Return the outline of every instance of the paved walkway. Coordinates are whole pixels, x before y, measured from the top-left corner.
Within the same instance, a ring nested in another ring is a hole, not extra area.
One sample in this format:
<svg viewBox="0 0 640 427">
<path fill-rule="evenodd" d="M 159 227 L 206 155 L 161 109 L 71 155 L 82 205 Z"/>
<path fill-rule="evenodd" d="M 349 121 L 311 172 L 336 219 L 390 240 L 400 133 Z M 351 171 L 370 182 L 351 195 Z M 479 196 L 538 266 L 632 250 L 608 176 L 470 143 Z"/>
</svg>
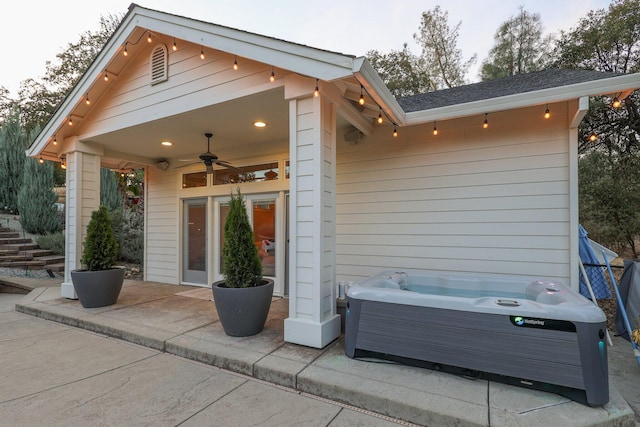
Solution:
<svg viewBox="0 0 640 427">
<path fill-rule="evenodd" d="M 78 302 L 60 298 L 59 287 L 37 288 L 17 303 L 16 309 L 21 312 L 114 337 L 147 347 L 146 351 L 157 356 L 171 354 L 211 365 L 285 387 L 282 393 L 290 393 L 297 399 L 310 395 L 322 397 L 416 424 L 438 426 L 452 425 L 531 426 L 549 425 L 576 426 L 603 425 L 634 425 L 634 412 L 617 390 L 618 378 L 611 378 L 610 403 L 603 407 L 591 408 L 551 393 L 545 393 L 483 380 L 473 380 L 409 366 L 353 360 L 345 357 L 341 339 L 321 350 L 294 345 L 283 342 L 283 321 L 288 315 L 288 300 L 274 299 L 265 330 L 255 337 L 233 338 L 225 335 L 219 323 L 208 289 L 183 287 L 146 282 L 126 281 L 117 304 L 105 308 L 85 309 Z M 280 397 L 272 399 L 268 388 L 266 393 L 258 395 L 247 392 L 247 398 L 264 412 L 265 425 L 272 425 L 268 414 L 281 414 L 289 411 L 289 405 L 279 406 Z M 640 370 L 629 365 L 612 365 L 610 371 L 619 373 L 624 381 L 622 389 L 637 400 Z M 162 368 L 149 375 L 152 386 L 148 389 L 160 406 L 176 404 L 173 397 L 163 401 L 163 389 L 172 390 L 171 381 L 156 379 Z M 59 359 L 74 358 L 73 346 L 61 345 Z M 624 344 L 628 345 L 628 359 L 634 362 L 629 344 L 623 341 L 614 347 L 624 361 Z M 148 380 L 132 376 L 129 387 L 147 389 L 143 384 L 134 385 Z M 208 401 L 192 413 L 214 414 L 206 409 L 215 402 Z M 361 425 L 383 422 L 391 421 L 372 418 Z M 235 419 L 234 425 L 250 424 L 248 419 Z M 338 414 L 347 413 L 334 403 L 324 402 L 335 407 Z M 230 413 L 241 413 L 235 400 Z M 31 341 L 49 340 L 49 335 L 43 331 L 40 339 Z M 318 425 L 326 425 L 339 420 L 335 417 Z M 296 425 L 305 425 L 308 419 L 297 419 Z M 145 357 L 127 363 L 143 363 Z M 292 408 L 292 417 L 297 417 L 298 411 Z M 611 362 L 619 360 L 612 352 Z M 113 387 L 125 385 L 115 381 Z M 262 383 L 259 387 L 273 387 Z M 76 333 L 87 333 L 71 329 Z"/>
</svg>

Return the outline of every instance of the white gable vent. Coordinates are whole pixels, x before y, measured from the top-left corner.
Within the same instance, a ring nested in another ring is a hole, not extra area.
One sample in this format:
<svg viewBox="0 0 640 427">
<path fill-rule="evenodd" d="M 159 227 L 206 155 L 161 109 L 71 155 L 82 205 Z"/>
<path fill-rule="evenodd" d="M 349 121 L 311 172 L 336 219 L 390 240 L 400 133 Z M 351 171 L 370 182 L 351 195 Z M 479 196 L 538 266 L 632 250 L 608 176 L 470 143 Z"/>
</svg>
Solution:
<svg viewBox="0 0 640 427">
<path fill-rule="evenodd" d="M 163 44 L 159 44 L 153 49 L 151 53 L 150 66 L 150 71 L 151 79 L 150 84 L 154 85 L 167 80 L 168 78 L 168 52 L 167 47 Z"/>
</svg>

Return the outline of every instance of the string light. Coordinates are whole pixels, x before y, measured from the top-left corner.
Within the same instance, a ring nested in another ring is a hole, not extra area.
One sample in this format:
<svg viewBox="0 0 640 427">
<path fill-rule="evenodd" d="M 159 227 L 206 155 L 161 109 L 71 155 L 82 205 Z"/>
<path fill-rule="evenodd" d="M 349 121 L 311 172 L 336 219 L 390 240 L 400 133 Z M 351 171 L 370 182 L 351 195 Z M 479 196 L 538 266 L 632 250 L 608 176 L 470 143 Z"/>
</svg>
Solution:
<svg viewBox="0 0 640 427">
<path fill-rule="evenodd" d="M 316 79 L 316 84 L 314 92 L 314 97 L 318 97 L 319 95 L 319 79 Z"/>
<path fill-rule="evenodd" d="M 617 96 L 613 98 L 612 105 L 613 108 L 619 108 L 621 106 L 621 102 L 618 97 L 619 96 Z"/>
<path fill-rule="evenodd" d="M 361 84 L 361 90 L 360 97 L 358 102 L 362 107 L 365 103 L 365 99 L 363 93 L 363 87 Z"/>
<path fill-rule="evenodd" d="M 128 42 L 125 42 L 123 54 L 125 57 L 128 56 L 127 46 Z"/>
<path fill-rule="evenodd" d="M 234 58 L 233 69 L 237 71 L 239 68 L 237 60 L 237 56 L 234 56 Z"/>
<path fill-rule="evenodd" d="M 272 65 L 272 69 L 270 77 L 270 81 L 273 82 L 275 81 L 275 73 L 274 68 Z"/>
<path fill-rule="evenodd" d="M 57 144 L 57 139 L 55 135 L 54 136 L 53 141 L 53 145 L 56 146 Z"/>
<path fill-rule="evenodd" d="M 544 114 L 544 118 L 547 119 L 549 119 L 551 116 L 550 111 L 547 103 L 546 109 Z"/>
<path fill-rule="evenodd" d="M 64 156 L 61 161 L 61 169 L 66 170 L 66 162 Z"/>
<path fill-rule="evenodd" d="M 485 118 L 483 124 L 483 128 L 486 129 L 489 127 L 488 120 L 488 113 L 485 113 Z"/>
<path fill-rule="evenodd" d="M 384 123 L 383 122 L 382 109 L 379 105 L 379 115 L 377 119 L 377 123 L 380 124 Z"/>
<path fill-rule="evenodd" d="M 175 51 L 177 50 L 177 46 L 175 36 L 173 39 L 173 44 L 172 48 L 174 52 Z"/>
<path fill-rule="evenodd" d="M 393 134 L 392 134 L 394 138 L 398 136 L 397 126 L 394 122 L 394 125 Z"/>
<path fill-rule="evenodd" d="M 40 164 L 44 164 L 45 161 L 44 160 L 42 157 L 43 156 L 40 156 L 39 161 Z"/>
<path fill-rule="evenodd" d="M 105 70 L 103 80 L 104 78 L 105 83 L 106 82 L 110 79 L 109 78 L 107 70 Z"/>
<path fill-rule="evenodd" d="M 69 116 L 68 124 L 69 126 L 73 126 L 73 121 L 71 116 Z"/>
<path fill-rule="evenodd" d="M 435 136 L 438 135 L 438 131 L 436 121 L 434 121 L 433 131 L 433 135 Z"/>
<path fill-rule="evenodd" d="M 88 95 L 87 93 L 85 100 L 86 105 L 90 105 L 91 102 L 88 96 Z"/>
<path fill-rule="evenodd" d="M 201 46 L 200 58 L 203 59 L 205 59 L 204 50 L 203 51 L 203 46 Z"/>
<path fill-rule="evenodd" d="M 150 30 L 147 30 L 148 32 L 147 42 L 149 43 L 153 42 L 152 41 Z"/>
<path fill-rule="evenodd" d="M 598 138 L 595 132 L 594 132 L 592 133 L 591 133 L 589 137 L 588 136 L 589 141 L 593 142 L 597 141 Z"/>
</svg>

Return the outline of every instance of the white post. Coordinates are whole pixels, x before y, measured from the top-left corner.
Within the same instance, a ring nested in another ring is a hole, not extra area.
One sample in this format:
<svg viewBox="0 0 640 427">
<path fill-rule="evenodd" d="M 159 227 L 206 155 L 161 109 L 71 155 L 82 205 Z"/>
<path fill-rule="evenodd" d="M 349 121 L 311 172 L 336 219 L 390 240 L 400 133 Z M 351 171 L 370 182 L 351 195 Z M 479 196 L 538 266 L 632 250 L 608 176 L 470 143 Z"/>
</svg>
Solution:
<svg viewBox="0 0 640 427">
<path fill-rule="evenodd" d="M 326 346 L 340 335 L 340 317 L 336 314 L 335 287 L 335 235 L 336 199 L 335 195 L 336 129 L 336 113 L 334 104 L 322 96 L 314 98 L 312 93 L 314 85 L 307 82 L 297 82 L 291 86 L 288 81 L 285 93 L 286 98 L 290 100 L 290 218 L 290 299 L 289 316 L 285 321 L 284 339 L 289 342 L 319 348 Z"/>
<path fill-rule="evenodd" d="M 77 299 L 71 279 L 70 271 L 81 268 L 82 245 L 86 234 L 86 228 L 91 217 L 91 213 L 99 207 L 100 201 L 100 154 L 85 152 L 79 150 L 77 138 L 73 137 L 70 141 L 65 141 L 65 146 L 69 143 L 72 151 L 68 151 L 66 155 L 67 164 L 66 179 L 66 200 L 65 215 L 66 219 L 65 240 L 65 270 L 64 281 L 61 285 L 61 296 L 65 298 Z"/>
</svg>

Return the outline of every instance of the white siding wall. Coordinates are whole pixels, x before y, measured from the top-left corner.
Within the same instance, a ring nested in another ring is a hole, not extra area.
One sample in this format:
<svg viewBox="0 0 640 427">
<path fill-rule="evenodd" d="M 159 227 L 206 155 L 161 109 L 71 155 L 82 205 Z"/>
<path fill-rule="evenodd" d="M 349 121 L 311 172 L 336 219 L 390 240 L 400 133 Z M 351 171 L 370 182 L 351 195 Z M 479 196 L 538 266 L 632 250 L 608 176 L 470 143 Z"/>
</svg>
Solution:
<svg viewBox="0 0 640 427">
<path fill-rule="evenodd" d="M 178 257 L 179 235 L 178 231 L 179 223 L 177 191 L 177 175 L 175 170 L 161 171 L 153 167 L 148 167 L 146 171 L 145 200 L 145 223 L 146 227 L 145 238 L 145 280 L 174 284 L 179 284 L 179 261 Z"/>
<path fill-rule="evenodd" d="M 566 104 L 552 105 L 553 117 L 545 121 L 539 107 L 489 115 L 490 129 L 482 129 L 483 116 L 438 123 L 439 136 L 432 136 L 433 125 L 400 129 L 400 137 L 393 138 L 388 125 L 356 145 L 339 144 L 337 180 L 337 277 L 341 280 L 358 280 L 385 269 L 408 268 L 541 276 L 559 279 L 569 284 L 570 260 L 569 151 Z"/>
<path fill-rule="evenodd" d="M 88 136 L 104 133 L 192 110 L 233 99 L 263 90 L 272 89 L 282 84 L 284 75 L 279 75 L 275 83 L 268 82 L 271 68 L 267 65 L 240 59 L 240 68 L 236 72 L 232 67 L 234 56 L 217 51 L 205 50 L 206 56 L 203 61 L 199 56 L 201 47 L 184 42 L 176 52 L 169 50 L 168 80 L 160 84 L 150 86 L 149 54 L 155 43 L 150 45 L 141 53 L 130 59 L 130 64 L 115 80 L 102 102 L 98 103 L 84 121 L 81 134 Z M 172 40 L 164 40 L 167 45 L 171 45 Z"/>
</svg>

